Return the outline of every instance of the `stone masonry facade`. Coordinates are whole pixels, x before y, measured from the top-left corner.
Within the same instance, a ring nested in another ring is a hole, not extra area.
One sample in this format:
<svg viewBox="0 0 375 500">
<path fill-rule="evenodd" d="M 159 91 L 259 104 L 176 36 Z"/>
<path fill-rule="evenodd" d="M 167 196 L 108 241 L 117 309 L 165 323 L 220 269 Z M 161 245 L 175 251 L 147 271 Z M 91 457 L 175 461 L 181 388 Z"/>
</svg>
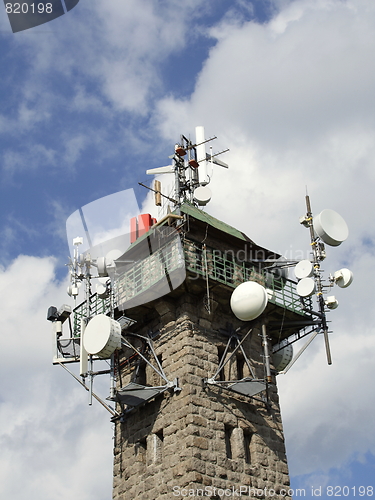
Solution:
<svg viewBox="0 0 375 500">
<path fill-rule="evenodd" d="M 127 414 L 123 422 L 116 421 L 114 457 L 114 500 L 168 500 L 187 497 L 200 497 L 215 499 L 238 498 L 240 490 L 243 498 L 268 498 L 267 490 L 275 491 L 273 498 L 288 498 L 289 480 L 282 425 L 275 382 L 268 387 L 268 406 L 265 402 L 264 392 L 253 398 L 235 394 L 216 386 L 205 386 L 201 381 L 214 375 L 228 339 L 220 330 L 230 323 L 232 328 L 245 325 L 228 312 L 221 311 L 221 306 L 213 301 L 210 314 L 198 298 L 187 293 L 178 299 L 161 299 L 154 304 L 158 313 L 151 322 L 140 327 L 136 332 L 144 336 L 151 330 L 161 332 L 154 342 L 156 353 L 169 380 L 178 379 L 181 392 L 172 393 L 167 391 L 153 400 Z M 250 359 L 257 378 L 264 378 L 264 371 L 259 323 L 253 322 L 252 331 L 242 346 Z M 220 375 L 222 380 L 232 380 L 248 376 L 248 368 L 239 355 L 235 355 Z M 138 383 L 157 386 L 162 383 L 158 375 L 146 364 L 143 374 L 139 373 Z M 121 376 L 122 387 L 129 382 L 135 366 L 123 369 Z"/>
</svg>

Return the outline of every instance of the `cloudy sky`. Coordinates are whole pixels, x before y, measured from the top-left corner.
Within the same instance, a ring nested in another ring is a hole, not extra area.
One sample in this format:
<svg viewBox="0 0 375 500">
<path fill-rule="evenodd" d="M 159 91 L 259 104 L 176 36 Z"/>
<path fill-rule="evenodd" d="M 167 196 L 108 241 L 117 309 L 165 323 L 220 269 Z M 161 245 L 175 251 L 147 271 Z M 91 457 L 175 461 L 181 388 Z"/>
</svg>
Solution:
<svg viewBox="0 0 375 500">
<path fill-rule="evenodd" d="M 289 373 L 278 377 L 292 488 L 306 488 L 307 497 L 312 488 L 375 486 L 374 377 L 375 323 L 372 291 L 375 246 L 374 205 L 375 167 L 375 3 L 370 0 L 83 0 L 69 13 L 45 25 L 13 35 L 5 11 L 0 11 L 1 70 L 0 133 L 1 218 L 0 261 L 1 324 L 0 453 L 0 490 L 2 498 L 52 500 L 71 498 L 102 500 L 110 498 L 112 482 L 112 429 L 108 413 L 98 405 L 87 406 L 87 393 L 60 368 L 51 366 L 51 331 L 45 317 L 48 306 L 66 303 L 66 263 L 69 252 L 65 234 L 65 221 L 72 212 L 91 201 L 132 186 L 141 202 L 145 192 L 136 183 L 150 181 L 144 170 L 166 164 L 180 133 L 193 136 L 195 125 L 205 125 L 207 136 L 218 136 L 214 149 L 231 148 L 224 158 L 231 170 L 216 168 L 211 185 L 214 194 L 207 211 L 247 233 L 255 242 L 291 257 L 309 250 L 309 234 L 297 221 L 305 212 L 304 197 L 307 187 L 315 214 L 328 207 L 341 213 L 350 227 L 350 237 L 340 248 L 329 248 L 324 267 L 328 273 L 347 266 L 356 274 L 352 287 L 336 292 L 341 307 L 330 313 L 333 366 L 326 365 L 323 338 L 318 337 Z"/>
</svg>

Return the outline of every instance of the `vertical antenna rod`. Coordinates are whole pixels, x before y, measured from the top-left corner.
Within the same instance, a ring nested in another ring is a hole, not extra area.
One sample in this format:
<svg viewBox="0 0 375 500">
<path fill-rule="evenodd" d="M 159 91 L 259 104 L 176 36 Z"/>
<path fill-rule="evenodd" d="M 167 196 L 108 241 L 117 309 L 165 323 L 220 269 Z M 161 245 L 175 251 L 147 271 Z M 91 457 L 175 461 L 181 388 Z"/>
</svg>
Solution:
<svg viewBox="0 0 375 500">
<path fill-rule="evenodd" d="M 199 180 L 201 185 L 208 185 L 209 181 L 207 170 L 206 150 L 205 139 L 205 132 L 203 126 L 197 126 L 195 130 L 196 132 L 196 144 L 197 144 L 196 148 L 197 160 L 199 161 L 199 165 L 198 169 L 199 173 Z"/>
</svg>

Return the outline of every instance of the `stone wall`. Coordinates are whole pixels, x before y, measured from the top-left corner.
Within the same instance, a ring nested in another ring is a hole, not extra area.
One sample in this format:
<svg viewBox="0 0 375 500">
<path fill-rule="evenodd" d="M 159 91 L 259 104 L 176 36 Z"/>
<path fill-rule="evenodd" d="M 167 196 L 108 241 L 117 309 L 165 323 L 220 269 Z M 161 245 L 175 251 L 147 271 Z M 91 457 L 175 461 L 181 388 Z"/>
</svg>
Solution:
<svg viewBox="0 0 375 500">
<path fill-rule="evenodd" d="M 182 390 L 178 393 L 166 392 L 152 401 L 128 414 L 123 423 L 116 422 L 114 457 L 114 500 L 159 500 L 199 496 L 212 499 L 229 498 L 229 490 L 234 489 L 233 497 L 238 498 L 240 490 L 244 498 L 268 498 L 266 488 L 276 491 L 274 498 L 290 498 L 279 493 L 281 489 L 289 490 L 289 479 L 276 386 L 269 386 L 269 407 L 258 394 L 257 399 L 234 394 L 214 386 L 203 386 L 202 379 L 212 377 L 217 370 L 220 354 L 224 350 L 228 337 L 219 332 L 219 328 L 225 328 L 229 321 L 235 329 L 237 325 L 234 318 L 220 312 L 220 306 L 210 314 L 187 294 L 177 303 L 160 300 L 155 307 L 162 316 L 151 325 L 146 325 L 138 333 L 145 334 L 152 328 L 158 328 L 161 334 L 153 344 L 168 378 L 172 380 L 177 377 Z M 253 330 L 244 344 L 245 353 L 249 356 L 257 378 L 264 378 L 261 339 L 259 335 L 259 325 L 253 325 Z M 234 356 L 232 362 L 226 366 L 222 375 L 225 379 L 237 377 L 239 369 L 247 377 L 247 366 Z M 159 377 L 147 366 L 145 373 L 147 383 L 154 385 L 161 382 Z M 122 386 L 130 380 L 130 369 L 124 369 L 122 376 Z"/>
</svg>

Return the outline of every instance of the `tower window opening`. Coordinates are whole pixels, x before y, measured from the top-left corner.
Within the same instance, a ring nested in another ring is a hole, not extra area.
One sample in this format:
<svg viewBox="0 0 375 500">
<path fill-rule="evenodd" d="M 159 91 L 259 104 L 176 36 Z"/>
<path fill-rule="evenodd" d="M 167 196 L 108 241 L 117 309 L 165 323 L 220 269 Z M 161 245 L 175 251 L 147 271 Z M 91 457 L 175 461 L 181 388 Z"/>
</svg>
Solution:
<svg viewBox="0 0 375 500">
<path fill-rule="evenodd" d="M 225 350 L 225 348 L 220 346 L 219 348 L 218 346 L 218 356 L 219 364 L 221 363 Z M 218 378 L 216 378 L 220 381 L 224 381 L 225 380 L 224 369 L 225 368 L 221 369 L 218 375 Z"/>
<path fill-rule="evenodd" d="M 237 373 L 237 379 L 240 380 L 244 378 L 244 368 L 245 360 L 243 355 L 241 354 L 243 353 L 237 353 L 236 357 Z"/>
<path fill-rule="evenodd" d="M 226 454 L 228 459 L 232 459 L 233 454 L 232 453 L 232 445 L 231 440 L 232 442 L 233 427 L 226 425 L 225 424 L 224 430 L 225 434 L 225 438 Z"/>
<path fill-rule="evenodd" d="M 245 459 L 246 463 L 250 464 L 251 462 L 251 443 L 253 434 L 252 432 L 248 430 L 244 430 L 244 443 Z"/>
<path fill-rule="evenodd" d="M 135 369 L 134 376 L 134 382 L 138 384 L 146 386 L 147 381 L 146 372 L 146 364 L 144 361 L 140 361 L 142 362 L 139 362 Z"/>
</svg>

